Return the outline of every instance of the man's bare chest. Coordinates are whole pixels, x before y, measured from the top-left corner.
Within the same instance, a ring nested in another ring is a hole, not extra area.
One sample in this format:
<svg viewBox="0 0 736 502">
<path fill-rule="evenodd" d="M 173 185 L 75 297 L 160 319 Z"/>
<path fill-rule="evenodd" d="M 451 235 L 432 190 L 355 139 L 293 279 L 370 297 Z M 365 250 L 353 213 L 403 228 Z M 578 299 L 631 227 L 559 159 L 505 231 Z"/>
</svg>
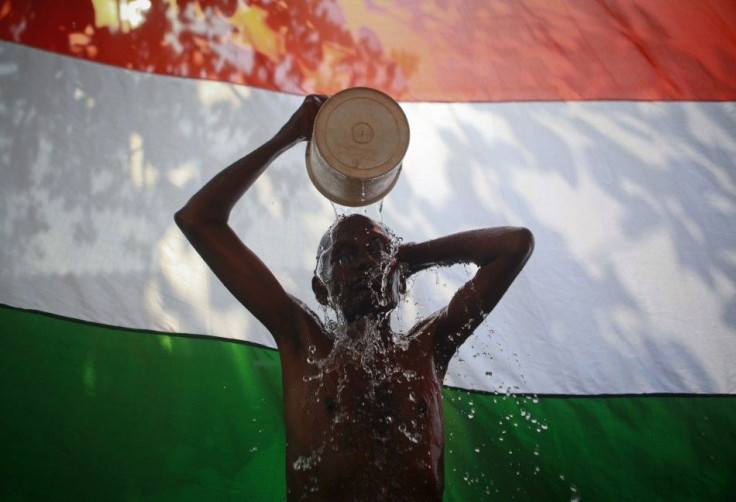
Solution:
<svg viewBox="0 0 736 502">
<path fill-rule="evenodd" d="M 443 441 L 441 384 L 430 352 L 417 343 L 372 350 L 355 350 L 361 347 L 334 347 L 328 352 L 312 351 L 298 374 L 293 374 L 285 386 L 285 409 L 288 447 L 287 456 L 295 477 L 307 472 L 329 486 L 341 480 L 353 479 L 356 473 L 365 473 L 384 480 L 396 478 L 396 482 L 435 486 L 439 481 Z"/>
<path fill-rule="evenodd" d="M 397 432 L 411 438 L 417 437 L 417 431 L 432 429 L 440 425 L 441 403 L 441 384 L 438 380 L 431 355 L 421 352 L 417 346 L 413 352 L 406 347 L 395 346 L 382 351 L 336 350 L 323 359 L 311 358 L 305 374 L 302 403 L 307 414 L 331 429 L 333 435 L 342 430 L 347 434 L 358 433 L 363 429 L 370 430 L 375 438 L 388 437 Z"/>
</svg>

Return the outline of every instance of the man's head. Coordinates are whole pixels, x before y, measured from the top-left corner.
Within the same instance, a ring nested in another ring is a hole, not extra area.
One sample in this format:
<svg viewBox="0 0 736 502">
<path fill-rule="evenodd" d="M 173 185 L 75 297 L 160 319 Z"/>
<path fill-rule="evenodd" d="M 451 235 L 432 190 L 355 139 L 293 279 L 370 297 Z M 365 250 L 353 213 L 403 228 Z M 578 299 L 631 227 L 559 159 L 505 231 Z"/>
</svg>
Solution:
<svg viewBox="0 0 736 502">
<path fill-rule="evenodd" d="M 325 234 L 321 240 L 317 255 L 317 265 L 313 282 L 313 289 L 320 303 L 339 309 L 348 321 L 361 317 L 389 311 L 396 307 L 403 292 L 405 285 L 396 261 L 396 245 L 387 229 L 381 224 L 363 215 L 355 214 L 339 218 Z"/>
</svg>

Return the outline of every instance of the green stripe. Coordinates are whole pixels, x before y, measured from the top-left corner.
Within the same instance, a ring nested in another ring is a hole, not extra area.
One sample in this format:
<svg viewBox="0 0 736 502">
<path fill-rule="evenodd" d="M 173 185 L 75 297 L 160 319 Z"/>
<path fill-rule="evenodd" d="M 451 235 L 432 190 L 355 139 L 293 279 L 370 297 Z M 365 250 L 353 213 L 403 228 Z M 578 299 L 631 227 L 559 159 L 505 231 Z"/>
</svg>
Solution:
<svg viewBox="0 0 736 502">
<path fill-rule="evenodd" d="M 278 356 L 273 350 L 225 340 L 146 333 L 89 324 L 8 308 L 0 308 L 0 500 L 284 500 L 284 434 L 281 419 L 281 394 Z M 577 492 L 582 500 L 731 500 L 736 486 L 736 396 L 624 396 L 590 397 L 546 396 L 538 397 L 488 395 L 447 388 L 444 395 L 447 431 L 446 500 L 570 500 Z"/>
</svg>

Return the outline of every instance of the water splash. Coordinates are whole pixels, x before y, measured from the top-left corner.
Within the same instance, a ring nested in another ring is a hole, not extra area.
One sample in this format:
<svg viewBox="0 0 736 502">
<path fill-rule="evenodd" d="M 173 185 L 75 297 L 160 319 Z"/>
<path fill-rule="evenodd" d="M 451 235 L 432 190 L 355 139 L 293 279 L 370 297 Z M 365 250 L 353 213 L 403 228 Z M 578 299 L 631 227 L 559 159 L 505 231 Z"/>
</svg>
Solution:
<svg viewBox="0 0 736 502">
<path fill-rule="evenodd" d="M 383 223 L 383 215 L 382 211 L 383 207 L 383 199 L 382 199 L 373 203 L 362 206 L 354 207 L 341 205 L 331 201 L 331 203 L 335 216 L 336 220 L 354 214 L 361 214 L 381 223 Z"/>
<path fill-rule="evenodd" d="M 488 362 L 488 369 L 480 372 L 496 390 L 493 400 L 514 399 L 519 409 L 503 416 L 499 422 L 499 434 L 488 438 L 490 450 L 501 445 L 507 446 L 502 450 L 518 476 L 530 478 L 542 469 L 537 465 L 525 467 L 518 461 L 523 455 L 515 440 L 520 430 L 542 433 L 548 429 L 547 423 L 535 416 L 534 407 L 540 400 L 536 396 L 526 397 L 520 394 L 520 386 L 498 380 L 504 371 L 489 367 L 495 356 L 502 354 L 522 382 L 526 382 L 517 351 L 508 349 L 501 337 L 493 336 L 495 331 L 487 327 L 478 331 L 465 344 L 465 358 Z M 331 352 L 319 356 L 309 347 L 309 363 L 314 365 L 315 371 L 310 377 L 311 381 L 324 379 L 328 372 L 337 371 L 336 366 L 346 359 L 356 362 L 368 382 L 365 397 L 367 401 L 378 398 L 375 390 L 384 382 L 417 379 L 416 373 L 387 362 L 393 358 L 388 350 L 408 350 L 411 341 L 405 333 L 408 329 L 392 329 L 392 344 L 386 344 L 378 332 L 368 332 L 363 336 L 355 338 L 346 334 L 344 321 L 335 311 L 323 311 L 324 324 L 334 335 Z M 403 322 L 415 323 L 427 316 L 421 309 L 432 303 L 419 300 L 416 295 L 408 294 L 401 299 L 401 309 L 394 309 L 391 315 L 391 328 L 395 326 L 394 321 L 404 314 Z M 423 440 L 419 429 L 409 421 L 402 421 L 402 417 L 387 415 L 378 420 L 384 425 L 407 439 L 406 448 Z M 385 266 L 367 280 L 380 282 L 380 287 L 370 292 L 376 305 L 386 306 L 394 282 L 391 267 Z M 358 208 L 348 208 L 332 204 L 337 219 L 353 214 L 362 214 L 376 221 L 382 221 L 382 202 L 373 206 Z M 447 280 L 436 266 L 425 274 L 434 280 L 434 287 L 429 288 L 430 293 L 453 290 L 456 280 Z M 384 227 L 391 243 L 384 259 L 388 263 L 395 262 L 401 241 L 397 236 Z M 483 411 L 474 403 L 472 393 L 463 403 L 465 416 L 470 420 Z M 293 468 L 310 469 L 320 461 L 318 456 L 301 456 Z M 339 403 L 352 389 L 344 376 L 339 379 L 335 400 Z M 474 274 L 473 265 L 462 265 L 458 268 L 466 283 Z M 336 413 L 333 419 L 335 424 L 354 418 L 346 414 Z M 477 453 L 486 452 L 486 444 L 469 446 Z M 535 444 L 532 457 L 539 460 L 541 454 L 539 444 Z M 318 401 L 323 384 L 315 382 L 315 397 Z M 414 403 L 419 401 L 418 396 L 412 392 L 407 395 L 407 401 Z M 416 278 L 412 277 L 407 285 L 409 293 L 413 293 Z M 492 479 L 482 480 L 490 492 L 494 489 Z M 480 477 L 468 474 L 469 483 L 482 482 Z M 471 353 L 466 353 L 469 346 Z"/>
<path fill-rule="evenodd" d="M 582 499 L 580 499 L 580 495 L 577 488 L 575 484 L 571 484 L 570 486 L 571 494 L 571 502 L 578 502 Z"/>
<path fill-rule="evenodd" d="M 398 427 L 398 429 L 410 442 L 417 444 L 421 440 L 421 436 L 418 432 L 414 432 L 410 431 L 406 424 L 401 423 Z"/>
<path fill-rule="evenodd" d="M 316 466 L 321 459 L 321 455 L 315 452 L 311 455 L 307 456 L 303 455 L 298 457 L 296 461 L 293 462 L 292 467 L 296 470 L 301 471 L 305 471 L 310 470 Z"/>
</svg>

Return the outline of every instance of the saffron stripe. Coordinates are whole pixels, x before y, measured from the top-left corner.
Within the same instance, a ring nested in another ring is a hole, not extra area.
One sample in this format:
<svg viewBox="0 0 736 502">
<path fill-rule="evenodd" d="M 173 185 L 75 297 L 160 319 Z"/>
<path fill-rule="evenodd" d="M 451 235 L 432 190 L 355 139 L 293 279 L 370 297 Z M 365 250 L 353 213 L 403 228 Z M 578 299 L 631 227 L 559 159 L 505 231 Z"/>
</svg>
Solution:
<svg viewBox="0 0 736 502">
<path fill-rule="evenodd" d="M 125 2 L 94 0 L 59 3 L 53 0 L 5 0 L 0 9 L 0 38 L 99 62 L 148 72 L 232 82 L 287 92 L 332 94 L 345 87 L 363 85 L 379 88 L 402 100 L 433 101 L 605 100 L 733 100 L 736 94 L 736 9 L 730 0 L 623 0 L 588 2 L 579 0 L 414 2 L 327 0 L 304 0 L 297 2 L 206 0 L 167 2 Z"/>
</svg>

